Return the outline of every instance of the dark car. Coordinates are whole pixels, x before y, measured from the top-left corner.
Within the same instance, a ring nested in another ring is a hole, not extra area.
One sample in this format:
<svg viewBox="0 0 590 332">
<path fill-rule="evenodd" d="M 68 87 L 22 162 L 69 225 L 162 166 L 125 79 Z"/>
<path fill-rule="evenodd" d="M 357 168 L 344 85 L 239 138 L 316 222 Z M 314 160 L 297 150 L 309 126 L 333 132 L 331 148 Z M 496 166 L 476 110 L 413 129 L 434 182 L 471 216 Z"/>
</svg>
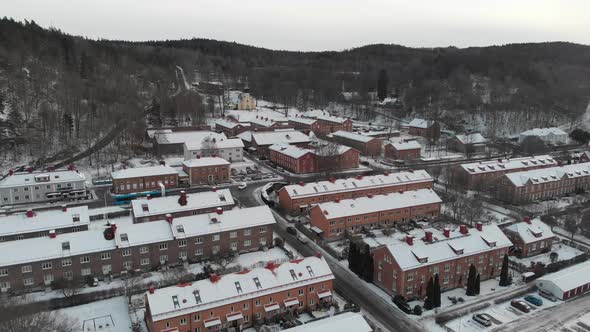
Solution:
<svg viewBox="0 0 590 332">
<path fill-rule="evenodd" d="M 512 301 L 511 302 L 511 306 L 523 312 L 528 313 L 530 310 L 530 306 L 523 301 L 519 300 L 514 300 Z"/>
<path fill-rule="evenodd" d="M 406 314 L 410 314 L 412 313 L 412 309 L 411 308 L 407 303 L 403 296 L 397 295 L 395 296 L 394 296 L 392 300 L 395 305 Z"/>
<path fill-rule="evenodd" d="M 524 297 L 524 300 L 536 306 L 542 306 L 543 304 L 543 300 L 540 298 L 532 295 L 528 295 Z"/>
<path fill-rule="evenodd" d="M 557 298 L 551 293 L 540 288 L 538 292 L 540 296 L 545 298 L 553 302 L 557 301 Z"/>
<path fill-rule="evenodd" d="M 369 166 L 370 164 L 370 162 L 366 161 L 361 161 L 360 164 L 362 165 Z"/>
<path fill-rule="evenodd" d="M 295 228 L 290 226 L 289 227 L 288 226 L 286 230 L 287 232 L 288 233 L 293 235 L 297 235 L 297 232 Z"/>
<path fill-rule="evenodd" d="M 479 314 L 474 314 L 472 317 L 473 320 L 479 323 L 484 326 L 488 327 L 492 325 L 491 319 L 487 316 L 489 315 Z"/>
</svg>

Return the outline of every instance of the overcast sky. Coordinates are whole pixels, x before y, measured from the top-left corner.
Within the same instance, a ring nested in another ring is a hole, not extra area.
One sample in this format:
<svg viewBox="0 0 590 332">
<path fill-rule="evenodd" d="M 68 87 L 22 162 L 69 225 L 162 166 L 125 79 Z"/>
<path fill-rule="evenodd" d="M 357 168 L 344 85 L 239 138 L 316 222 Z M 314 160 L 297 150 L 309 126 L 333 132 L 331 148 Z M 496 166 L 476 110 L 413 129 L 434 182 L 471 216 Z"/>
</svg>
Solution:
<svg viewBox="0 0 590 332">
<path fill-rule="evenodd" d="M 231 41 L 275 49 L 302 50 L 338 50 L 376 43 L 392 43 L 415 47 L 454 46 L 462 47 L 523 42 L 562 41 L 590 44 L 590 0 L 405 0 L 209 0 L 0 0 L 0 15 L 20 20 L 33 20 L 43 27 L 53 26 L 67 33 L 94 38 L 137 40 L 173 39 L 197 37 Z"/>
</svg>

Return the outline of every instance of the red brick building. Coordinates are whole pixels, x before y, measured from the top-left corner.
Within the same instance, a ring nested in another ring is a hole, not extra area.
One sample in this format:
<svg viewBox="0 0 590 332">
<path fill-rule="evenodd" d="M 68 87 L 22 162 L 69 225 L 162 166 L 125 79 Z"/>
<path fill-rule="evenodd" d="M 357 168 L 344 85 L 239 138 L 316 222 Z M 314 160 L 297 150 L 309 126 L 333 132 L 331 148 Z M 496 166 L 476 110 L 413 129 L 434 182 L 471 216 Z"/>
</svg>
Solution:
<svg viewBox="0 0 590 332">
<path fill-rule="evenodd" d="M 479 222 L 476 228 L 469 229 L 464 225 L 453 231 L 447 228 L 441 232 L 433 228 L 427 229 L 416 229 L 409 234 L 395 233 L 396 242 L 392 244 L 382 245 L 373 250 L 374 266 L 374 284 L 392 295 L 401 295 L 407 298 L 416 297 L 423 298 L 426 294 L 426 288 L 428 280 L 435 275 L 439 275 L 441 290 L 445 291 L 466 285 L 470 266 L 474 265 L 482 280 L 493 278 L 500 274 L 503 258 L 512 244 L 509 240 L 495 224 L 483 225 Z"/>
<path fill-rule="evenodd" d="M 146 306 L 145 321 L 150 332 L 179 331 L 177 332 L 241 330 L 262 322 L 267 318 L 273 318 L 288 312 L 311 310 L 331 303 L 334 277 L 326 261 L 321 257 L 312 256 L 283 263 L 268 262 L 265 267 L 258 268 L 221 276 L 213 275 L 208 279 L 166 288 L 150 290 L 146 295 Z"/>
<path fill-rule="evenodd" d="M 330 116 L 322 115 L 315 118 L 319 125 L 317 131 L 313 131 L 318 135 L 323 136 L 339 131 L 344 131 L 348 132 L 352 131 L 352 120 L 349 118 L 345 118 L 334 116 Z"/>
<path fill-rule="evenodd" d="M 183 171 L 188 174 L 190 185 L 206 185 L 224 183 L 230 181 L 230 162 L 220 157 L 201 157 L 195 159 L 185 160 L 183 163 Z"/>
<path fill-rule="evenodd" d="M 240 253 L 254 251 L 260 248 L 272 245 L 274 218 L 268 207 L 260 206 L 251 208 L 227 211 L 220 209 L 215 213 L 178 218 L 168 217 L 164 220 L 135 224 L 131 223 L 113 224 L 104 228 L 61 234 L 51 233 L 47 236 L 14 241 L 0 242 L 0 251 L 12 253 L 8 255 L 0 255 L 0 290 L 5 291 L 26 291 L 42 289 L 56 281 L 64 279 L 73 279 L 80 280 L 89 276 L 118 276 L 121 272 L 134 270 L 147 271 L 201 261 L 216 256 L 228 256 L 236 252 Z"/>
<path fill-rule="evenodd" d="M 355 149 L 343 146 L 336 147 L 334 151 L 331 151 L 329 156 L 322 156 L 322 150 L 311 150 L 289 145 L 277 145 L 269 147 L 269 160 L 282 167 L 296 174 L 302 174 L 320 172 L 328 170 L 332 171 L 355 168 L 359 168 L 359 152 Z"/>
<path fill-rule="evenodd" d="M 292 145 L 304 148 L 309 146 L 310 140 L 309 136 L 299 131 L 293 130 L 279 130 L 275 131 L 267 131 L 261 132 L 247 131 L 237 136 L 242 139 L 245 145 L 251 152 L 255 153 L 259 156 L 269 158 L 270 153 L 269 151 L 269 147 L 276 144 L 283 145 Z"/>
<path fill-rule="evenodd" d="M 238 135 L 241 133 L 250 129 L 250 123 L 240 123 L 229 120 L 224 119 L 220 119 L 215 122 L 215 130 L 220 133 L 224 133 L 228 137 L 233 137 Z"/>
<path fill-rule="evenodd" d="M 519 158 L 494 160 L 463 164 L 456 166 L 453 172 L 456 182 L 468 189 L 473 189 L 479 186 L 488 186 L 494 183 L 505 174 L 527 170 L 557 166 L 557 162 L 549 155 L 542 155 L 538 156 L 526 157 Z"/>
<path fill-rule="evenodd" d="M 310 118 L 298 117 L 291 117 L 288 119 L 290 126 L 307 134 L 311 132 L 319 132 L 321 124 L 318 120 Z"/>
<path fill-rule="evenodd" d="M 385 157 L 396 160 L 415 160 L 420 158 L 421 152 L 421 145 L 416 141 L 410 141 L 406 142 L 391 142 L 385 145 Z"/>
<path fill-rule="evenodd" d="M 543 199 L 562 196 L 570 193 L 574 193 L 590 189 L 590 163 L 581 163 L 526 171 L 506 174 L 500 179 L 499 183 L 498 198 L 513 204 L 520 204 Z"/>
<path fill-rule="evenodd" d="M 504 229 L 505 234 L 509 237 L 517 251 L 518 257 L 530 257 L 545 252 L 549 252 L 551 249 L 555 235 L 551 230 L 551 228 L 538 219 L 530 219 L 529 217 L 525 217 L 523 221 L 510 225 Z"/>
<path fill-rule="evenodd" d="M 379 156 L 381 153 L 382 139 L 377 138 L 363 135 L 347 131 L 339 131 L 331 134 L 332 136 L 332 140 L 340 144 L 348 146 L 356 149 L 360 151 L 364 155 L 375 156 Z"/>
<path fill-rule="evenodd" d="M 342 179 L 332 179 L 327 181 L 323 181 L 306 183 L 302 182 L 298 184 L 284 186 L 278 193 L 280 206 L 290 213 L 299 213 L 319 203 L 345 199 L 403 191 L 407 191 L 433 187 L 433 179 L 426 171 L 422 170 L 395 173 L 385 173 L 381 175 L 367 176 L 360 176 Z"/>
<path fill-rule="evenodd" d="M 151 167 L 147 167 L 129 168 L 114 172 L 112 172 L 111 176 L 113 180 L 113 190 L 115 194 L 122 194 L 156 190 L 160 190 L 166 188 L 173 188 L 178 186 L 178 180 L 179 174 L 174 168 L 166 166 L 153 166 Z"/>
<path fill-rule="evenodd" d="M 416 118 L 409 123 L 408 127 L 408 131 L 410 135 L 421 136 L 434 141 L 438 140 L 440 137 L 440 124 L 435 121 Z"/>
<path fill-rule="evenodd" d="M 229 189 L 214 189 L 211 191 L 188 194 L 182 190 L 179 196 L 170 196 L 151 198 L 144 198 L 136 199 L 131 201 L 133 221 L 135 223 L 164 220 L 168 214 L 175 218 L 207 213 L 214 212 L 220 207 L 225 210 L 230 210 L 236 205 Z"/>
<path fill-rule="evenodd" d="M 64 205 L 59 209 L 40 211 L 29 210 L 24 213 L 16 213 L 7 215 L 0 217 L 0 242 L 20 240 L 37 237 L 45 237 L 49 236 L 49 232 L 55 232 L 55 234 L 60 234 L 76 232 L 88 230 L 90 223 L 89 215 L 87 206 L 69 207 Z"/>
<path fill-rule="evenodd" d="M 425 218 L 431 220 L 439 216 L 442 201 L 432 189 L 421 189 L 414 191 L 409 191 L 379 195 L 370 195 L 353 199 L 340 200 L 333 202 L 320 203 L 312 208 L 310 212 L 311 225 L 322 231 L 322 237 L 328 239 L 335 239 L 345 236 L 345 232 L 352 234 L 360 232 L 363 228 L 368 229 L 392 226 L 399 223 L 407 223 L 411 220 L 420 220 Z"/>
</svg>

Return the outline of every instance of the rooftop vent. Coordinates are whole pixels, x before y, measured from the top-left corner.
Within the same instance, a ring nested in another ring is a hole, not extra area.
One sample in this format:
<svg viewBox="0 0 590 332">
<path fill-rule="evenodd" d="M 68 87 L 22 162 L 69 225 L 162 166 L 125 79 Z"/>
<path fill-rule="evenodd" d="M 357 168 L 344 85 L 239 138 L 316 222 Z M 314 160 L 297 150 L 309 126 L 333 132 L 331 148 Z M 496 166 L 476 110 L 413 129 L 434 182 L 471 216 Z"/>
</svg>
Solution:
<svg viewBox="0 0 590 332">
<path fill-rule="evenodd" d="M 49 233 L 49 237 L 53 239 L 54 238 L 56 238 L 57 234 L 55 230 L 50 230 Z"/>
<path fill-rule="evenodd" d="M 169 213 L 165 215 L 165 220 L 169 223 L 171 224 L 173 220 L 173 218 L 172 214 Z"/>
<path fill-rule="evenodd" d="M 465 235 L 468 234 L 468 230 L 466 225 L 460 225 L 460 233 Z"/>
</svg>

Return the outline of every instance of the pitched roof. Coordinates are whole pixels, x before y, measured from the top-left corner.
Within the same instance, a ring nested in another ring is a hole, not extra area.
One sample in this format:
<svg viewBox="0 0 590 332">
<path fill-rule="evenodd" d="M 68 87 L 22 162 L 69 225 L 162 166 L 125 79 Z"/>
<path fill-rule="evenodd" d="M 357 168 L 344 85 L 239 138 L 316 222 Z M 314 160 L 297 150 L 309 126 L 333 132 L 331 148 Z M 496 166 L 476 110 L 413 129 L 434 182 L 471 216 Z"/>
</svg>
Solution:
<svg viewBox="0 0 590 332">
<path fill-rule="evenodd" d="M 590 282 L 590 261 L 586 261 L 572 266 L 551 274 L 547 274 L 536 280 L 537 285 L 541 284 L 545 282 L 549 282 L 553 283 L 563 291 L 566 292 L 568 291 L 584 285 Z"/>
<path fill-rule="evenodd" d="M 534 184 L 546 183 L 559 181 L 566 177 L 567 179 L 590 176 L 590 163 L 579 163 L 568 165 L 537 169 L 505 174 L 505 175 L 512 184 L 516 186 L 523 186 L 530 181 Z"/>
<path fill-rule="evenodd" d="M 151 176 L 168 175 L 179 174 L 174 168 L 167 166 L 159 165 L 157 166 L 140 167 L 134 168 L 129 168 L 113 172 L 111 174 L 112 179 L 120 179 L 140 177 Z"/>
<path fill-rule="evenodd" d="M 227 137 L 222 133 L 217 133 L 210 131 L 178 131 L 180 132 L 161 133 L 157 133 L 155 136 L 157 144 L 180 144 L 193 141 L 202 142 L 204 138 L 209 137 L 214 137 L 217 139 L 226 139 Z"/>
<path fill-rule="evenodd" d="M 263 146 L 267 145 L 280 144 L 289 144 L 306 143 L 310 142 L 310 138 L 303 133 L 295 130 L 276 130 L 278 131 L 258 132 L 252 132 L 252 140 L 256 142 L 259 145 Z"/>
<path fill-rule="evenodd" d="M 202 158 L 191 159 L 183 161 L 183 165 L 190 168 L 195 167 L 217 166 L 226 165 L 230 165 L 230 163 L 226 160 L 222 158 L 218 157 L 200 157 Z"/>
<path fill-rule="evenodd" d="M 484 144 L 488 141 L 479 133 L 473 133 L 468 135 L 460 134 L 455 136 L 455 137 L 460 143 L 465 144 Z"/>
<path fill-rule="evenodd" d="M 168 196 L 149 199 L 144 198 L 131 201 L 132 208 L 135 218 L 145 217 L 155 215 L 164 215 L 169 213 L 217 207 L 230 206 L 234 205 L 234 201 L 229 189 L 219 189 L 215 192 L 211 191 L 187 194 L 187 204 L 183 206 L 178 203 L 179 196 Z"/>
<path fill-rule="evenodd" d="M 315 119 L 299 117 L 289 117 L 287 121 L 299 123 L 307 125 L 313 125 L 313 124 L 318 121 Z"/>
<path fill-rule="evenodd" d="M 515 233 L 522 239 L 525 244 L 547 239 L 555 237 L 555 235 L 552 231 L 551 228 L 541 221 L 540 219 L 536 218 L 537 219 L 530 220 L 530 224 L 526 222 L 521 222 L 510 225 L 506 229 Z"/>
<path fill-rule="evenodd" d="M 87 225 L 90 223 L 87 205 L 77 207 L 68 207 L 65 212 L 60 209 L 41 211 L 35 211 L 33 217 L 27 217 L 25 213 L 18 213 L 0 217 L 0 237 L 11 235 L 15 235 L 34 232 L 39 232 L 53 230 L 57 230 L 61 228 L 72 227 L 82 225 Z M 77 217 L 77 221 L 74 221 L 74 217 Z"/>
<path fill-rule="evenodd" d="M 391 173 L 368 176 L 355 177 L 340 179 L 336 179 L 332 181 L 324 181 L 303 183 L 303 186 L 298 184 L 284 186 L 281 190 L 285 190 L 293 199 L 308 196 L 313 196 L 361 190 L 372 188 L 384 187 L 394 185 L 411 183 L 432 182 L 432 177 L 424 170 L 417 170 L 413 171 L 407 171 L 396 173 Z"/>
<path fill-rule="evenodd" d="M 527 136 L 546 136 L 551 134 L 556 135 L 567 135 L 567 133 L 561 129 L 556 127 L 552 127 L 550 128 L 536 128 L 525 131 L 520 134 L 520 135 Z"/>
<path fill-rule="evenodd" d="M 30 173 L 26 172 L 20 173 L 15 173 L 11 176 L 6 177 L 0 181 L 0 187 L 10 187 L 27 186 L 44 184 L 63 183 L 78 181 L 86 181 L 85 175 L 76 171 L 64 170 L 57 170 L 59 171 L 47 172 L 36 172 Z M 40 176 L 41 177 L 49 178 L 49 181 L 39 181 Z"/>
<path fill-rule="evenodd" d="M 225 128 L 232 129 L 238 126 L 249 126 L 249 124 L 247 123 L 240 123 L 231 121 L 224 119 L 219 119 L 215 121 L 215 124 L 221 126 Z"/>
<path fill-rule="evenodd" d="M 290 332 L 314 332 L 337 331 L 372 332 L 373 330 L 360 313 L 347 312 L 343 313 L 313 321 L 297 326 L 288 330 Z"/>
<path fill-rule="evenodd" d="M 319 203 L 316 207 L 322 211 L 327 219 L 332 219 L 356 215 L 409 207 L 428 204 L 441 203 L 442 201 L 438 195 L 431 189 L 420 189 L 413 191 L 407 191 L 399 193 L 393 193 L 371 196 L 373 197 L 360 197 L 352 199 L 345 199 L 338 202 L 333 202 Z"/>
<path fill-rule="evenodd" d="M 538 167 L 544 165 L 548 166 L 557 165 L 557 163 L 550 155 L 539 155 L 541 156 L 521 157 L 523 158 L 503 159 L 462 164 L 461 167 L 471 174 L 490 173 L 488 172 L 507 171 L 513 169 L 527 168 Z"/>
<path fill-rule="evenodd" d="M 433 228 L 416 230 L 414 233 L 413 245 L 410 245 L 402 238 L 395 240 L 393 244 L 385 245 L 388 250 L 402 270 L 408 270 L 426 266 L 454 259 L 501 248 L 512 246 L 511 242 L 496 224 L 489 224 L 487 225 L 482 225 L 482 231 L 479 231 L 475 228 L 468 229 L 467 235 L 462 234 L 458 228 L 450 232 L 449 238 L 446 238 L 443 233 Z M 429 243 L 424 239 L 426 230 L 433 233 L 433 242 Z"/>
<path fill-rule="evenodd" d="M 423 147 L 416 141 L 409 141 L 405 142 L 391 142 L 387 145 L 392 145 L 395 149 L 399 151 L 404 150 L 416 149 L 420 149 Z"/>
<path fill-rule="evenodd" d="M 313 153 L 313 151 L 286 144 L 274 144 L 269 147 L 270 150 L 275 151 L 293 158 L 299 158 L 309 153 Z"/>
<path fill-rule="evenodd" d="M 355 141 L 361 142 L 364 143 L 369 142 L 375 139 L 377 139 L 376 138 L 359 134 L 353 132 L 343 131 L 337 131 L 331 134 L 334 137 L 340 137 Z"/>
<path fill-rule="evenodd" d="M 321 115 L 316 117 L 317 120 L 331 122 L 335 123 L 339 123 L 341 124 L 349 120 L 350 119 L 336 116 L 334 116 Z"/>
<path fill-rule="evenodd" d="M 218 149 L 235 148 L 243 148 L 244 144 L 240 138 L 220 138 L 212 136 L 208 136 L 203 138 L 204 139 L 199 141 L 197 140 L 193 140 L 185 142 L 184 145 L 185 149 L 190 151 L 199 150 L 203 149 L 203 144 L 211 144 L 212 148 L 213 146 Z M 212 143 L 204 143 L 209 141 Z"/>
<path fill-rule="evenodd" d="M 433 121 L 418 118 L 414 118 L 408 125 L 410 127 L 422 128 L 425 129 L 431 126 L 433 122 Z"/>
<path fill-rule="evenodd" d="M 246 300 L 315 283 L 332 280 L 334 277 L 326 261 L 314 256 L 281 264 L 272 268 L 257 268 L 249 271 L 230 274 L 221 276 L 215 283 L 210 279 L 200 280 L 192 283 L 158 289 L 153 294 L 147 293 L 146 297 L 149 305 L 153 320 L 157 321 L 198 311 L 206 310 L 228 304 Z"/>
</svg>

